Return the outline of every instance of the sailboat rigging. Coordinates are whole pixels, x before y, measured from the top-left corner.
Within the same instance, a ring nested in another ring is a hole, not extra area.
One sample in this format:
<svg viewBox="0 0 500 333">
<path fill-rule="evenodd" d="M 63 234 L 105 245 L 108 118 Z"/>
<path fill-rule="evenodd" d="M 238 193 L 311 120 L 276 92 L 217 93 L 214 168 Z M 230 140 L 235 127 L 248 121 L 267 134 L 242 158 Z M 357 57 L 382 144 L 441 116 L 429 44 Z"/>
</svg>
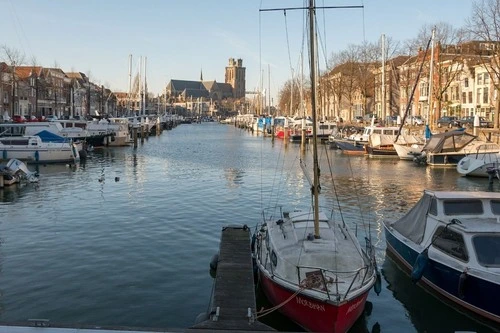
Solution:
<svg viewBox="0 0 500 333">
<path fill-rule="evenodd" d="M 267 298 L 276 308 L 290 319 L 308 331 L 345 333 L 362 314 L 369 291 L 376 281 L 377 271 L 374 258 L 374 251 L 369 238 L 365 238 L 367 246 L 363 250 L 358 240 L 345 223 L 334 223 L 332 210 L 329 218 L 325 211 L 321 211 L 319 206 L 320 180 L 318 154 L 317 126 L 316 71 L 316 39 L 314 26 L 316 9 L 314 0 L 309 0 L 309 6 L 301 9 L 307 9 L 309 16 L 311 100 L 312 113 L 313 173 L 311 189 L 313 199 L 312 209 L 287 211 L 283 210 L 281 206 L 264 209 L 262 222 L 257 226 L 252 247 L 261 285 Z"/>
</svg>

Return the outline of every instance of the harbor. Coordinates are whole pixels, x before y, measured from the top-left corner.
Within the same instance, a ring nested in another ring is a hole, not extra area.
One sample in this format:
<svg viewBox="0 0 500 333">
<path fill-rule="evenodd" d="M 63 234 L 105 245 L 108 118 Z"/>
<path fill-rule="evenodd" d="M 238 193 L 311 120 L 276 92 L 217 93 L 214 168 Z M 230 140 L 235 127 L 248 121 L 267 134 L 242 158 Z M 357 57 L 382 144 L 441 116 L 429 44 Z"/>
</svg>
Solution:
<svg viewBox="0 0 500 333">
<path fill-rule="evenodd" d="M 210 274 L 210 260 L 219 251 L 222 228 L 229 225 L 246 225 L 252 233 L 260 218 L 260 211 L 273 187 L 277 156 L 281 156 L 290 170 L 283 201 L 299 203 L 311 195 L 302 171 L 295 163 L 301 147 L 232 126 L 208 122 L 180 125 L 157 136 L 150 136 L 136 146 L 99 148 L 89 152 L 87 159 L 73 166 L 62 164 L 37 166 L 39 183 L 11 186 L 0 189 L 2 219 L 0 229 L 2 241 L 0 246 L 2 287 L 0 318 L 2 325 L 16 323 L 30 326 L 29 319 L 46 319 L 55 327 L 133 328 L 152 331 L 185 331 L 193 327 L 200 314 L 210 312 L 214 279 Z M 462 177 L 455 169 L 419 166 L 412 162 L 392 159 L 377 160 L 359 156 L 347 156 L 338 151 L 322 149 L 322 168 L 326 170 L 328 161 L 334 166 L 333 176 L 343 197 L 342 208 L 347 219 L 369 222 L 378 265 L 382 274 L 382 290 L 380 294 L 370 291 L 365 312 L 349 332 L 371 332 L 380 329 L 385 332 L 428 332 L 459 331 L 496 332 L 498 328 L 487 326 L 478 318 L 472 318 L 435 298 L 410 281 L 409 277 L 387 256 L 382 220 L 395 220 L 404 215 L 420 197 L 424 189 L 500 191 L 500 182 L 489 183 L 489 179 Z M 261 323 L 279 331 L 300 331 L 302 330 L 275 311 L 258 319 Z M 256 311 L 272 308 L 260 290 L 256 288 Z M 334 199 L 332 185 L 323 181 L 322 190 L 328 202 Z M 307 144 L 304 154 L 309 157 L 311 151 Z"/>
</svg>

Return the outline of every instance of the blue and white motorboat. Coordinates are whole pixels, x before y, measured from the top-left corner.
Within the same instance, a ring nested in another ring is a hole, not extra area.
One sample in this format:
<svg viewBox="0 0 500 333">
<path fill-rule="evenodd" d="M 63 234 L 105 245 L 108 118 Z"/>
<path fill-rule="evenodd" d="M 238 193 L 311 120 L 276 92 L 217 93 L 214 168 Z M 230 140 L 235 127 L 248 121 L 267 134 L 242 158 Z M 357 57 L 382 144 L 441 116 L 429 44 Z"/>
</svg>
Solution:
<svg viewBox="0 0 500 333">
<path fill-rule="evenodd" d="M 405 270 L 411 273 L 411 280 L 427 289 L 441 300 L 446 300 L 473 315 L 478 315 L 495 323 L 500 324 L 500 306 L 498 306 L 498 297 L 500 293 L 500 193 L 488 192 L 432 191 L 426 190 L 421 198 L 409 212 L 397 221 L 384 223 L 388 255 Z"/>
</svg>

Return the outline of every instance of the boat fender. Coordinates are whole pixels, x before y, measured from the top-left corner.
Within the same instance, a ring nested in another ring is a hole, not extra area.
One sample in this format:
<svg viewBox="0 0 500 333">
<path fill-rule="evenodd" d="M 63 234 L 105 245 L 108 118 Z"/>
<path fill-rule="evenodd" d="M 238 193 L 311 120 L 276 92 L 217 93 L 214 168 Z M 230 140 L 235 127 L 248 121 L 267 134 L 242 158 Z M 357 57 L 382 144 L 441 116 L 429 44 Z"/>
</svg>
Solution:
<svg viewBox="0 0 500 333">
<path fill-rule="evenodd" d="M 373 310 L 373 303 L 369 301 L 366 301 L 364 309 L 364 313 L 368 316 L 370 316 Z"/>
<path fill-rule="evenodd" d="M 374 286 L 374 291 L 376 292 L 377 296 L 380 294 L 381 290 L 381 275 L 377 268 L 376 273 L 376 280 Z"/>
<path fill-rule="evenodd" d="M 37 161 L 38 163 L 39 159 L 39 152 L 37 151 L 35 151 L 34 158 L 35 156 L 35 161 Z"/>
<path fill-rule="evenodd" d="M 276 220 L 276 224 L 279 225 L 283 224 L 285 222 L 281 219 L 280 218 L 277 222 Z"/>
<path fill-rule="evenodd" d="M 426 249 L 420 253 L 417 257 L 413 266 L 411 277 L 412 282 L 415 283 L 419 281 L 423 275 L 423 273 L 427 264 L 428 260 L 428 249 Z"/>
<path fill-rule="evenodd" d="M 6 161 L 7 157 L 7 150 L 3 150 L 3 159 L 5 159 Z"/>
<path fill-rule="evenodd" d="M 466 284 L 467 276 L 467 269 L 460 274 L 458 286 L 458 295 L 460 299 L 464 299 L 465 295 Z"/>
<path fill-rule="evenodd" d="M 251 251 L 252 253 L 255 252 L 255 247 L 256 239 L 257 237 L 255 233 L 252 235 L 251 244 Z"/>
<path fill-rule="evenodd" d="M 217 253 L 218 254 L 214 254 L 211 259 L 210 264 L 210 269 L 216 270 L 217 268 L 218 263 L 219 259 L 219 254 Z"/>
</svg>

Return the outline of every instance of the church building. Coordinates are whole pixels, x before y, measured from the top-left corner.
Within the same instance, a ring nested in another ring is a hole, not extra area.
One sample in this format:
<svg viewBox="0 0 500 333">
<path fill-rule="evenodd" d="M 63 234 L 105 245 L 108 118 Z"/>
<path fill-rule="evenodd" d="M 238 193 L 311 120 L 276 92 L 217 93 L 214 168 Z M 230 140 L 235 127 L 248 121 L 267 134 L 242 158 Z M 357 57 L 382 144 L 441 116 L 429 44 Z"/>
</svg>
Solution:
<svg viewBox="0 0 500 333">
<path fill-rule="evenodd" d="M 172 79 L 166 86 L 166 95 L 173 102 L 181 102 L 200 99 L 218 101 L 229 98 L 241 99 L 245 97 L 245 67 L 242 66 L 242 59 L 237 59 L 229 58 L 229 64 L 225 69 L 225 83 L 219 83 L 214 80 L 212 81 L 203 81 L 203 76 L 201 73 L 200 81 L 193 81 Z"/>
</svg>

